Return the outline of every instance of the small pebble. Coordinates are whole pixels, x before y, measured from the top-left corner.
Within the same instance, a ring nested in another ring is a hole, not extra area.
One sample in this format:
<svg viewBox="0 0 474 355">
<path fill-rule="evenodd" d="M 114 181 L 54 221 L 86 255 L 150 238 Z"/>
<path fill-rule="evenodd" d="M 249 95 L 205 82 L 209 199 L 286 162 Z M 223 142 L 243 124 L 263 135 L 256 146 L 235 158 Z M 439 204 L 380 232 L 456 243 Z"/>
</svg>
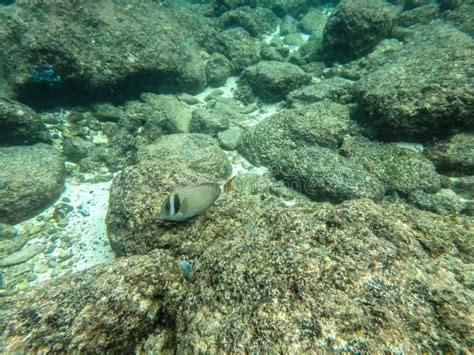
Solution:
<svg viewBox="0 0 474 355">
<path fill-rule="evenodd" d="M 44 273 L 49 270 L 48 265 L 43 263 L 38 263 L 37 265 L 36 263 L 35 272 L 39 274 L 40 274 Z"/>
<path fill-rule="evenodd" d="M 28 234 L 31 236 L 36 234 L 40 232 L 42 227 L 41 225 L 35 225 L 30 229 L 28 230 Z"/>
</svg>

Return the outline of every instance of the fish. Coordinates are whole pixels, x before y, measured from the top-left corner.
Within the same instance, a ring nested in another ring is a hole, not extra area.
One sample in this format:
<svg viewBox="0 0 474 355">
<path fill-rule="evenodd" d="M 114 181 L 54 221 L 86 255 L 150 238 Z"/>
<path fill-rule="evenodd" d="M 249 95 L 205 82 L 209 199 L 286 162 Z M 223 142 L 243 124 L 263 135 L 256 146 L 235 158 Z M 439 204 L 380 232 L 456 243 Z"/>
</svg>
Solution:
<svg viewBox="0 0 474 355">
<path fill-rule="evenodd" d="M 227 181 L 224 185 L 209 182 L 181 189 L 168 195 L 162 204 L 160 212 L 157 216 L 159 220 L 180 222 L 185 221 L 204 212 L 213 205 L 222 192 L 229 192 L 233 191 L 233 182 L 235 176 Z"/>
</svg>

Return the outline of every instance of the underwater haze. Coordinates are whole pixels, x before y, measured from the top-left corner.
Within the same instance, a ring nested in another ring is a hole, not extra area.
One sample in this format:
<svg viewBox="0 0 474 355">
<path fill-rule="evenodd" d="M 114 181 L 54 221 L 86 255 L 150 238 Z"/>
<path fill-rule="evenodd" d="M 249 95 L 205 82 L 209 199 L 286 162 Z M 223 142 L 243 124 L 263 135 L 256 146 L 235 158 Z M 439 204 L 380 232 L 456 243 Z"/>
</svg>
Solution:
<svg viewBox="0 0 474 355">
<path fill-rule="evenodd" d="M 234 353 L 470 353 L 474 346 L 474 0 L 280 0 L 98 1 L 0 0 L 0 354 L 51 353 L 199 354 Z"/>
</svg>

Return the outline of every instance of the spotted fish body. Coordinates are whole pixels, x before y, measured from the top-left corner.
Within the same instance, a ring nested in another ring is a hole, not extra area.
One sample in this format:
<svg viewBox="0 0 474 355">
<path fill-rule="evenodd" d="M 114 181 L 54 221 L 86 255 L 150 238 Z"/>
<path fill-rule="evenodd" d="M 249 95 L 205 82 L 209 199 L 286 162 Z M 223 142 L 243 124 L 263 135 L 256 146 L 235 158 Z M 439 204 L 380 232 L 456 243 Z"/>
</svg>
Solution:
<svg viewBox="0 0 474 355">
<path fill-rule="evenodd" d="M 184 221 L 202 213 L 208 209 L 215 201 L 223 191 L 229 191 L 232 178 L 228 183 L 222 187 L 218 184 L 214 183 L 205 183 L 180 190 L 169 195 L 161 206 L 161 210 L 158 218 L 162 220 L 173 221 Z"/>
</svg>

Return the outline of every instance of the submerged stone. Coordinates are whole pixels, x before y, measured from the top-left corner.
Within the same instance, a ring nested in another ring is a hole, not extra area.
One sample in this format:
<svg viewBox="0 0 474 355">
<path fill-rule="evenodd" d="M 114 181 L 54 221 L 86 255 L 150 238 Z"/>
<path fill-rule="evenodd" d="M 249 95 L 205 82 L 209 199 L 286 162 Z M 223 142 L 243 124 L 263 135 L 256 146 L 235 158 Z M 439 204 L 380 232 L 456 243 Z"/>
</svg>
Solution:
<svg viewBox="0 0 474 355">
<path fill-rule="evenodd" d="M 64 189 L 65 177 L 64 162 L 60 152 L 54 147 L 41 143 L 30 146 L 20 146 L 0 148 L 0 187 L 0 222 L 14 224 L 31 217 L 53 202 Z"/>
<path fill-rule="evenodd" d="M 27 261 L 45 250 L 45 246 L 42 244 L 32 244 L 24 246 L 21 250 L 1 259 L 0 260 L 0 267 L 6 267 L 15 265 L 23 263 Z"/>
</svg>

